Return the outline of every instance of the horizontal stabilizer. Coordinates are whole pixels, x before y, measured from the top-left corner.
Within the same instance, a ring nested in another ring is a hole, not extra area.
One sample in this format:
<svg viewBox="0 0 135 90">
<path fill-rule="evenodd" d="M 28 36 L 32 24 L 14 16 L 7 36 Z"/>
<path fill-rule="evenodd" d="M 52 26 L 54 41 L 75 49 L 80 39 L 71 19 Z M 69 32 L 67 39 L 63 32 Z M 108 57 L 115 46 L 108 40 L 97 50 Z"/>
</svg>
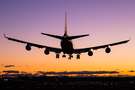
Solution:
<svg viewBox="0 0 135 90">
<path fill-rule="evenodd" d="M 89 36 L 89 34 L 84 34 L 86 35 L 81 35 L 73 36 L 69 36 L 68 39 L 70 40 L 82 37 Z"/>
<path fill-rule="evenodd" d="M 40 34 L 46 35 L 52 37 L 59 39 L 63 39 L 63 37 L 61 36 L 49 34 L 43 33 Z"/>
</svg>

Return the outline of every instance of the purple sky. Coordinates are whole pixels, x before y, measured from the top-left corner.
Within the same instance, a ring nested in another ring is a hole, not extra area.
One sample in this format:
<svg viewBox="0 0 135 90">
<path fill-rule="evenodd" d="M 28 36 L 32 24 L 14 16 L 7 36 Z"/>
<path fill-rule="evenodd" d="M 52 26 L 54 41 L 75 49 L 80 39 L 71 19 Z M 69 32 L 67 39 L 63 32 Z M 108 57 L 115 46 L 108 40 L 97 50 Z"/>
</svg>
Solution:
<svg viewBox="0 0 135 90">
<path fill-rule="evenodd" d="M 1 40 L 0 49 L 0 56 L 1 64 L 5 65 L 15 65 L 16 67 L 11 67 L 11 70 L 27 71 L 31 71 L 31 72 L 40 70 L 43 71 L 84 71 L 82 70 L 91 71 L 95 71 L 100 69 L 109 71 L 118 69 L 124 71 L 135 70 L 135 47 L 135 4 L 135 0 L 66 0 L 68 1 L 62 0 L 0 0 L 0 42 Z M 131 37 L 131 41 L 128 44 L 111 47 L 112 51 L 110 54 L 106 54 L 103 49 L 95 51 L 93 56 L 91 57 L 88 56 L 87 53 L 81 55 L 81 59 L 76 61 L 76 54 L 74 57 L 70 62 L 67 58 L 65 59 L 60 58 L 59 61 L 55 59 L 55 54 L 53 53 L 47 56 L 43 54 L 44 50 L 42 49 L 34 48 L 34 46 L 30 52 L 25 51 L 25 45 L 15 42 L 10 41 L 4 38 L 3 34 L 4 32 L 7 36 L 35 43 L 56 47 L 60 47 L 60 40 L 53 38 L 41 35 L 40 33 L 42 32 L 51 34 L 62 35 L 64 34 L 65 16 L 65 12 L 67 12 L 67 31 L 69 36 L 71 35 L 90 34 L 90 36 L 74 40 L 73 41 L 76 48 L 81 48 L 101 45 L 128 39 Z M 30 69 L 16 68 L 19 66 L 24 66 L 28 65 Z M 8 69 L 1 65 L 1 72 L 4 70 L 10 70 Z M 43 63 L 45 67 L 35 68 L 42 65 Z M 46 67 L 48 69 L 42 69 Z"/>
</svg>

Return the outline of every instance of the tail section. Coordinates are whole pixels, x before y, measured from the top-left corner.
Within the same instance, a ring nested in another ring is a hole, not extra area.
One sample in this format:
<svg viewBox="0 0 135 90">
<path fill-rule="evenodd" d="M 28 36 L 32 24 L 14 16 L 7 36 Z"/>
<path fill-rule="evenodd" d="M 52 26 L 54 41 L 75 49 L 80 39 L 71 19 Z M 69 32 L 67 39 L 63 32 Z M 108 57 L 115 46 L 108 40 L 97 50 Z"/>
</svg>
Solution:
<svg viewBox="0 0 135 90">
<path fill-rule="evenodd" d="M 65 38 L 66 35 L 66 38 L 70 40 L 82 37 L 89 36 L 89 34 L 82 35 L 72 36 L 68 36 L 67 38 L 67 13 L 65 11 L 65 29 L 64 36 L 52 35 L 52 34 L 40 33 L 44 35 L 45 35 L 59 39 L 63 40 L 61 39 Z"/>
<path fill-rule="evenodd" d="M 84 34 L 86 35 L 83 35 L 71 36 L 66 37 L 70 40 L 82 37 L 89 36 L 89 34 Z M 67 35 L 67 13 L 65 11 L 65 31 L 64 35 Z"/>
<path fill-rule="evenodd" d="M 65 11 L 65 34 L 67 34 L 67 13 Z"/>
</svg>

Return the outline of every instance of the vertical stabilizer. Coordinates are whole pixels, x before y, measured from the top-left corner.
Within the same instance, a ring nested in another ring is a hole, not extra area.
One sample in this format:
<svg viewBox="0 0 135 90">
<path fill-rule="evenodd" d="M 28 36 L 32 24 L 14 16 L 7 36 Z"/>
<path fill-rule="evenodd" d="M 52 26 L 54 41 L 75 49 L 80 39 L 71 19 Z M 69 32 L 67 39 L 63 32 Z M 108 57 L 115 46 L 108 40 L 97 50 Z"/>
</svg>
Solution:
<svg viewBox="0 0 135 90">
<path fill-rule="evenodd" d="M 65 34 L 67 34 L 67 13 L 65 11 Z"/>
</svg>

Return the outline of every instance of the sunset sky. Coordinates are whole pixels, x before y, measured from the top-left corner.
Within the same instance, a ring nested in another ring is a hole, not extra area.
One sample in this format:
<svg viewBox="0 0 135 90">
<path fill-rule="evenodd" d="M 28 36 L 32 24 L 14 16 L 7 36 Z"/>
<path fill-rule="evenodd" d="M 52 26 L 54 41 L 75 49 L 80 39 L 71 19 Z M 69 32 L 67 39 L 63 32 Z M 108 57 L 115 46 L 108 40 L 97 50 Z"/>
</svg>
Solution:
<svg viewBox="0 0 135 90">
<path fill-rule="evenodd" d="M 0 75 L 5 74 L 20 74 L 25 73 L 34 74 L 39 72 L 39 71 L 43 73 L 48 72 L 81 72 L 85 71 L 94 72 L 99 72 L 99 74 L 95 74 L 100 76 L 102 71 L 106 72 L 104 75 L 135 75 L 135 0 L 65 0 L 7 0 L 0 0 L 0 60 Z M 43 49 L 39 49 L 33 46 L 31 51 L 26 51 L 25 46 L 27 45 L 20 43 L 11 41 L 4 38 L 3 33 L 7 34 L 6 36 L 22 40 L 30 42 L 48 46 L 60 48 L 60 40 L 47 36 L 41 35 L 41 32 L 63 36 L 64 32 L 65 18 L 65 12 L 67 12 L 67 32 L 69 36 L 85 34 L 89 34 L 89 36 L 73 40 L 75 48 L 81 48 L 97 46 L 116 42 L 120 41 L 127 40 L 131 37 L 131 39 L 128 43 L 116 46 L 112 46 L 109 54 L 105 53 L 105 49 L 93 50 L 93 57 L 88 56 L 88 53 L 84 53 L 80 55 L 80 60 L 76 59 L 76 55 L 73 53 L 73 59 L 68 60 L 68 54 L 66 58 L 62 58 L 63 53 L 60 54 L 60 59 L 56 59 L 56 55 L 52 51 L 49 55 L 45 55 L 44 52 L 45 48 Z M 119 72 L 112 74 L 107 72 L 112 72 Z"/>
</svg>

